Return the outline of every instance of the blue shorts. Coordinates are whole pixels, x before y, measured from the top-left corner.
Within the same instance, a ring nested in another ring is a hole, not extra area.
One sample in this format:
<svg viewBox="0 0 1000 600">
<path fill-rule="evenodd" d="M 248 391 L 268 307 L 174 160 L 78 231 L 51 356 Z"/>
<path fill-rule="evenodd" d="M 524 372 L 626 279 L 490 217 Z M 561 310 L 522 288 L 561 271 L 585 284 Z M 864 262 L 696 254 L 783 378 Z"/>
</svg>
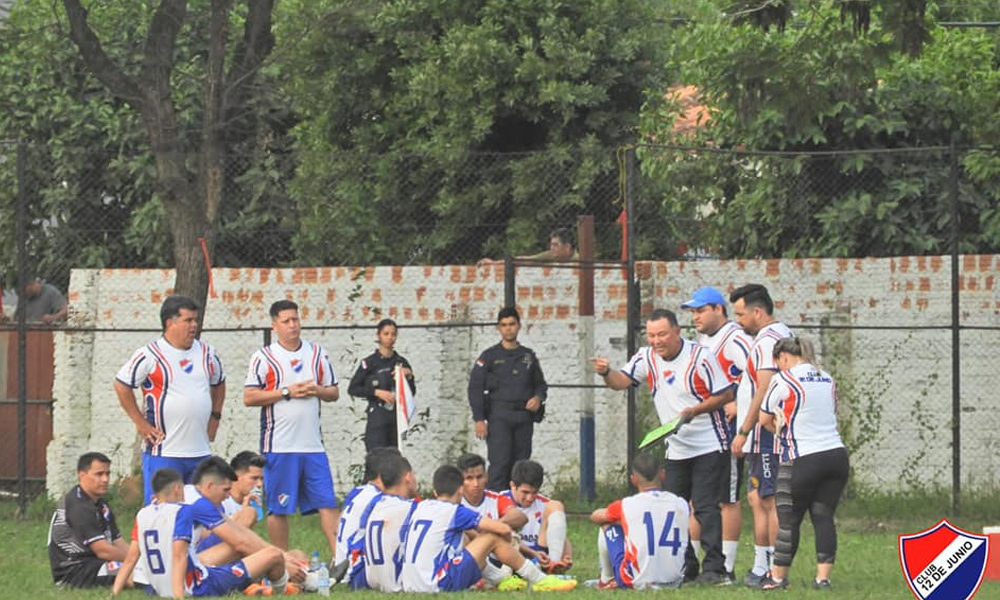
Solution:
<svg viewBox="0 0 1000 600">
<path fill-rule="evenodd" d="M 180 473 L 185 484 L 193 483 L 193 475 L 196 468 L 208 455 L 197 457 L 174 457 L 154 456 L 147 453 L 142 453 L 142 469 L 144 492 L 144 505 L 148 505 L 153 495 L 152 488 L 152 479 L 155 472 L 162 468 L 171 468 Z"/>
<path fill-rule="evenodd" d="M 438 587 L 440 591 L 455 592 L 466 591 L 482 578 L 482 573 L 476 559 L 464 548 L 462 554 L 453 558 L 442 567 L 445 571 L 444 575 L 438 582 Z"/>
<path fill-rule="evenodd" d="M 768 453 L 747 454 L 747 469 L 748 473 L 747 492 L 757 491 L 760 498 L 773 497 L 776 491 L 779 460 L 777 454 Z"/>
<path fill-rule="evenodd" d="M 267 512 L 271 514 L 281 515 L 294 514 L 297 507 L 301 515 L 307 515 L 326 508 L 334 509 L 338 507 L 334 494 L 334 488 L 326 452 L 316 453 L 265 453 L 264 482 Z"/>
<path fill-rule="evenodd" d="M 349 589 L 354 590 L 359 590 L 370 589 L 370 586 L 367 581 L 364 566 L 364 560 L 360 560 L 351 566 L 348 572 Z"/>
<path fill-rule="evenodd" d="M 621 524 L 610 524 L 602 530 L 602 534 L 606 543 L 614 577 L 617 583 L 620 588 L 631 588 L 631 585 L 626 583 L 621 576 L 621 570 L 625 557 L 625 549 L 624 545 L 625 535 Z"/>
<path fill-rule="evenodd" d="M 243 591 L 252 581 L 245 564 L 242 560 L 224 566 L 216 567 L 206 567 L 209 575 L 193 585 L 192 596 L 198 597 L 207 596 L 227 596 L 234 591 Z"/>
</svg>

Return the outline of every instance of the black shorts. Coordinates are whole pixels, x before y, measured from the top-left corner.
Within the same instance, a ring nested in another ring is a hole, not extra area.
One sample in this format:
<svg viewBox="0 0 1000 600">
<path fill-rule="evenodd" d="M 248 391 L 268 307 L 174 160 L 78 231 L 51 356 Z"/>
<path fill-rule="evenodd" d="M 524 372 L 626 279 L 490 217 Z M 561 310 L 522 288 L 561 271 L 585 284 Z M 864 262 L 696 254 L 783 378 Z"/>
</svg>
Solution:
<svg viewBox="0 0 1000 600">
<path fill-rule="evenodd" d="M 56 583 L 63 586 L 84 588 L 89 587 L 111 587 L 114 581 L 121 564 L 116 562 L 109 562 L 96 557 L 86 559 L 66 573 Z"/>
<path fill-rule="evenodd" d="M 730 453 L 730 457 L 728 474 L 726 480 L 725 494 L 723 500 L 724 503 L 733 504 L 739 502 L 743 486 L 745 467 L 744 457 L 737 458 Z"/>
</svg>

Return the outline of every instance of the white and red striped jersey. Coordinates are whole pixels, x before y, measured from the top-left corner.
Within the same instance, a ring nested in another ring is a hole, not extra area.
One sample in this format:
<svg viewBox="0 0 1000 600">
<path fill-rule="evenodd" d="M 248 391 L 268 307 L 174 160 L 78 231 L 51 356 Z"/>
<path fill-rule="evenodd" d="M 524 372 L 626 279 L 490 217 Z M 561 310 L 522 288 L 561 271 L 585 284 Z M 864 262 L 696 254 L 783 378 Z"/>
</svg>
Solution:
<svg viewBox="0 0 1000 600">
<path fill-rule="evenodd" d="M 697 341 L 712 351 L 730 382 L 736 386 L 735 395 L 737 406 L 736 420 L 727 423 L 727 429 L 730 436 L 730 443 L 735 435 L 735 429 L 742 420 L 745 415 L 738 412 L 740 404 L 744 404 L 744 412 L 748 407 L 752 398 L 749 385 L 739 385 L 746 367 L 753 342 L 752 338 L 748 335 L 734 321 L 728 321 L 712 335 L 700 334 Z M 749 439 L 745 446 L 745 450 L 749 450 Z"/>
<path fill-rule="evenodd" d="M 473 511 L 459 504 L 433 499 L 419 502 L 404 523 L 402 548 L 403 560 L 401 579 L 404 592 L 440 592 L 439 583 L 447 574 L 449 563 L 462 555 L 464 546 L 464 531 L 477 528 L 482 517 Z"/>
<path fill-rule="evenodd" d="M 762 410 L 769 414 L 782 413 L 784 425 L 778 434 L 781 462 L 787 462 L 802 456 L 839 448 L 844 446 L 837 429 L 835 383 L 829 374 L 807 363 L 800 363 L 789 370 L 780 372 L 773 377 L 762 404 Z"/>
<path fill-rule="evenodd" d="M 724 392 L 731 384 L 717 361 L 708 348 L 683 338 L 681 348 L 676 356 L 669 360 L 662 357 L 651 347 L 642 347 L 620 371 L 632 380 L 634 387 L 644 381 L 648 382 L 660 421 L 666 423 L 676 417 L 685 408 L 697 405 L 711 396 Z M 692 458 L 712 452 L 728 450 L 728 437 L 722 408 L 709 412 L 700 414 L 681 427 L 677 434 L 670 438 L 667 448 L 667 458 L 677 460 Z"/>
<path fill-rule="evenodd" d="M 389 494 L 380 494 L 369 505 L 361 519 L 360 529 L 364 538 L 364 557 L 365 579 L 372 589 L 387 592 L 403 591 L 400 576 L 402 565 L 401 547 L 402 527 L 415 505 L 413 500 Z"/>
<path fill-rule="evenodd" d="M 489 490 L 485 490 L 483 499 L 478 505 L 474 505 L 463 496 L 461 500 L 462 505 L 478 513 L 480 516 L 495 520 L 502 518 L 515 504 L 509 495 L 506 495 Z"/>
<path fill-rule="evenodd" d="M 164 432 L 164 438 L 159 442 L 151 445 L 144 442 L 144 450 L 154 456 L 177 457 L 196 457 L 210 455 L 210 450 L 207 430 L 212 407 L 210 388 L 222 383 L 225 379 L 220 359 L 212 347 L 196 339 L 188 350 L 176 348 L 161 338 L 135 351 L 117 373 L 116 380 L 133 389 L 140 389 L 146 421 Z"/>
<path fill-rule="evenodd" d="M 294 383 L 313 380 L 320 388 L 338 384 L 326 350 L 303 339 L 298 349 L 290 352 L 278 343 L 273 343 L 255 352 L 251 359 L 245 386 L 268 390 L 279 390 Z M 320 428 L 320 399 L 314 397 L 282 400 L 261 408 L 261 452 L 290 453 L 303 453 L 324 452 Z"/>
<path fill-rule="evenodd" d="M 792 331 L 783 323 L 776 321 L 765 326 L 756 334 L 747 364 L 747 368 L 741 380 L 741 387 L 745 384 L 749 395 L 742 399 L 738 394 L 737 422 L 741 424 L 747 413 L 757 388 L 758 375 L 762 370 L 779 371 L 773 356 L 773 350 L 776 343 L 780 339 L 793 336 Z M 777 451 L 775 445 L 773 435 L 758 423 L 749 437 L 747 446 L 744 450 L 755 453 L 772 453 Z"/>
<path fill-rule="evenodd" d="M 534 550 L 538 550 L 547 551 L 547 549 L 539 544 L 539 540 L 545 506 L 551 499 L 541 494 L 536 494 L 535 499 L 529 506 L 525 507 L 516 503 L 511 490 L 507 490 L 500 494 L 500 496 L 510 502 L 527 517 L 527 522 L 519 532 L 520 539 L 520 543 L 525 545 Z"/>
<path fill-rule="evenodd" d="M 611 503 L 606 509 L 609 520 L 622 526 L 625 538 L 623 542 L 625 554 L 619 569 L 621 580 L 635 589 L 642 589 L 653 584 L 672 584 L 680 581 L 684 575 L 684 559 L 689 537 L 689 504 L 671 492 L 656 490 L 648 490 Z"/>
</svg>

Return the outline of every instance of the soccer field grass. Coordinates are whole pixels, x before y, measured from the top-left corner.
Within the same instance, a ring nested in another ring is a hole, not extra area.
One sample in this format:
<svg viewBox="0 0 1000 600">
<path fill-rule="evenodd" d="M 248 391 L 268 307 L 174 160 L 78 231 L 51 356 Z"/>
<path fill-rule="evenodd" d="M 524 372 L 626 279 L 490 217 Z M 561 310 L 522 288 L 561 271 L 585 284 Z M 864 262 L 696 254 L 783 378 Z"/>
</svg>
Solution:
<svg viewBox="0 0 1000 600">
<path fill-rule="evenodd" d="M 883 521 L 860 514 L 865 508 L 847 502 L 838 521 L 839 551 L 833 577 L 834 593 L 839 598 L 857 598 L 900 599 L 913 598 L 903 579 L 897 553 L 897 535 L 921 530 L 936 524 L 937 518 L 917 516 L 906 517 L 906 509 Z M 14 505 L 4 501 L 0 507 L 0 599 L 24 598 L 32 600 L 109 598 L 109 590 L 58 590 L 52 585 L 45 543 L 48 525 L 47 506 L 34 506 L 27 520 L 16 520 L 11 517 Z M 728 588 L 709 588 L 690 586 L 677 590 L 641 592 L 606 592 L 583 588 L 582 581 L 597 576 L 596 529 L 581 515 L 569 519 L 569 534 L 574 546 L 575 565 L 571 573 L 581 581 L 581 587 L 568 594 L 578 598 L 593 598 L 610 594 L 634 593 L 675 596 L 694 599 L 758 597 L 762 592 L 737 586 Z M 810 589 L 815 563 L 811 525 L 807 520 L 803 527 L 801 545 L 791 572 L 791 588 L 784 592 L 770 592 L 788 598 L 830 597 L 831 592 Z M 324 541 L 318 530 L 318 519 L 314 517 L 293 518 L 291 525 L 291 545 L 310 552 L 317 549 L 323 552 Z M 751 566 L 753 549 L 746 515 L 736 568 L 737 574 L 742 574 Z M 983 582 L 976 599 L 1000 599 L 1000 582 Z M 981 531 L 982 518 L 959 519 L 950 520 L 957 526 L 973 531 Z M 351 592 L 335 587 L 332 595 L 347 593 L 367 598 L 389 595 L 373 592 Z M 127 538 L 133 514 L 119 514 L 119 519 Z M 469 592 L 455 595 L 459 598 L 500 594 L 505 592 Z M 122 596 L 136 600 L 148 597 L 144 593 L 132 590 Z M 522 596 L 530 592 L 507 592 Z"/>
</svg>

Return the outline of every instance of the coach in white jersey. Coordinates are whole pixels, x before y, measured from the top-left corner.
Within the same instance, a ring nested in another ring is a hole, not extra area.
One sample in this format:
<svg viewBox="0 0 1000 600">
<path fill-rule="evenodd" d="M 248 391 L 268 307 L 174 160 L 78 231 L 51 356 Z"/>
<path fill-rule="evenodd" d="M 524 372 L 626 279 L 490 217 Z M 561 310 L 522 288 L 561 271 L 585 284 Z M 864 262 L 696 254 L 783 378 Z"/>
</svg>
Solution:
<svg viewBox="0 0 1000 600">
<path fill-rule="evenodd" d="M 638 490 L 637 494 L 613 502 L 605 508 L 594 510 L 590 521 L 602 526 L 598 538 L 600 577 L 597 585 L 598 589 L 621 588 L 639 589 L 680 586 L 684 578 L 685 552 L 688 541 L 688 524 L 690 516 L 688 503 L 672 493 L 660 490 L 662 475 L 661 460 L 649 453 L 641 453 L 633 459 L 630 481 Z"/>
<path fill-rule="evenodd" d="M 244 401 L 247 406 L 261 407 L 261 451 L 267 462 L 264 472 L 265 494 L 267 498 L 268 530 L 271 542 L 283 550 L 288 550 L 288 515 L 298 510 L 304 515 L 319 511 L 322 532 L 327 538 L 331 553 L 335 553 L 337 528 L 339 518 L 328 458 L 322 440 L 320 425 L 320 402 L 335 402 L 339 397 L 338 383 L 326 350 L 301 338 L 301 326 L 297 304 L 286 299 L 272 304 L 269 310 L 276 341 L 252 354 L 244 391 Z"/>
<path fill-rule="evenodd" d="M 748 498 L 754 519 L 755 554 L 754 567 L 744 576 L 744 583 L 750 587 L 759 587 L 773 560 L 773 552 L 778 530 L 778 523 L 774 497 L 777 485 L 778 461 L 772 433 L 758 425 L 758 417 L 764 394 L 778 368 L 773 358 L 773 346 L 779 339 L 793 335 L 790 329 L 773 316 L 774 304 L 765 286 L 758 284 L 748 284 L 733 291 L 730 295 L 736 320 L 748 335 L 755 336 L 741 384 L 750 391 L 748 404 L 738 406 L 737 421 L 739 425 L 736 437 L 733 441 L 733 454 L 737 456 L 747 453 L 748 471 Z"/>
<path fill-rule="evenodd" d="M 198 464 L 210 454 L 209 442 L 215 438 L 225 397 L 225 379 L 221 362 L 214 349 L 197 338 L 199 306 L 191 299 L 183 296 L 170 296 L 162 304 L 160 314 L 163 336 L 136 351 L 117 373 L 114 388 L 122 408 L 133 422 L 143 442 L 142 467 L 144 487 L 144 503 L 148 504 L 152 496 L 151 477 L 158 468 L 174 468 L 188 484 Z M 141 387 L 143 410 L 138 407 L 134 390 Z"/>
<path fill-rule="evenodd" d="M 738 402 L 749 403 L 749 385 L 738 385 L 746 366 L 753 340 L 734 322 L 728 319 L 725 298 L 715 287 L 705 286 L 695 291 L 691 299 L 680 305 L 691 312 L 693 325 L 698 333 L 697 342 L 712 351 L 726 376 L 735 389 L 736 400 L 727 403 L 724 407 L 727 431 L 731 441 L 735 436 Z M 744 470 L 743 459 L 730 455 L 726 492 L 721 506 L 722 528 L 722 544 L 727 574 L 731 581 L 735 580 L 734 569 L 742 523 L 740 502 L 742 477 Z M 695 518 L 690 521 L 690 537 L 696 553 L 700 553 L 700 528 Z"/>
<path fill-rule="evenodd" d="M 686 422 L 670 440 L 667 449 L 665 489 L 691 502 L 695 517 L 700 522 L 702 546 L 706 554 L 699 574 L 698 558 L 689 543 L 686 552 L 686 578 L 710 585 L 729 585 L 721 541 L 721 521 L 719 503 L 723 500 L 729 464 L 728 442 L 723 407 L 733 396 L 731 385 L 712 353 L 703 346 L 682 338 L 676 315 L 670 310 L 655 309 L 646 322 L 647 347 L 641 348 L 621 370 L 612 370 L 608 358 L 593 358 L 594 369 L 611 389 L 621 390 L 648 382 L 661 424 L 679 417 Z"/>
<path fill-rule="evenodd" d="M 834 520 L 834 513 L 849 477 L 849 457 L 837 429 L 835 383 L 830 375 L 816 366 L 811 344 L 800 338 L 783 338 L 774 345 L 773 355 L 781 371 L 771 380 L 762 405 L 760 421 L 763 426 L 772 429 L 780 442 L 781 463 L 776 494 L 779 529 L 771 574 L 762 584 L 763 589 L 783 588 L 788 586 L 787 573 L 797 550 L 802 519 L 808 510 L 814 528 L 817 564 L 813 587 L 819 589 L 830 588 L 829 579 L 837 551 L 837 537 Z"/>
</svg>

